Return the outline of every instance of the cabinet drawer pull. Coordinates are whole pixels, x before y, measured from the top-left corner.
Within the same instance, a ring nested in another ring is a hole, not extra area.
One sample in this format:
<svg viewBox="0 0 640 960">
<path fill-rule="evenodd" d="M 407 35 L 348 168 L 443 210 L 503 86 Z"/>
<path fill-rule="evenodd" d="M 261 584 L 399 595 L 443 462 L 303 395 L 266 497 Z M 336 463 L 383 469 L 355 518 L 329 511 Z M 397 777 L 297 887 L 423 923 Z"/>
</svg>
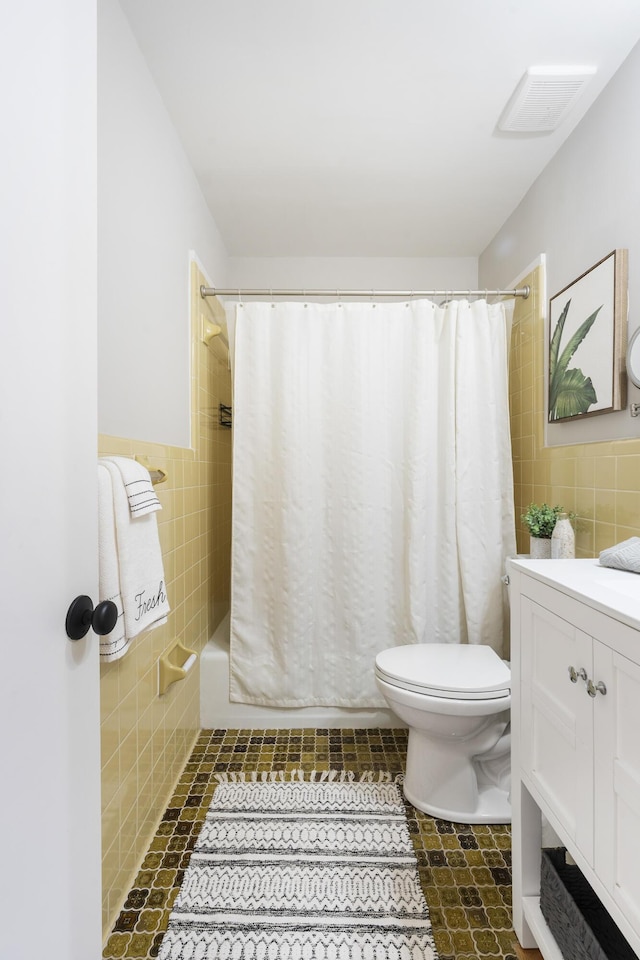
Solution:
<svg viewBox="0 0 640 960">
<path fill-rule="evenodd" d="M 606 684 L 602 681 L 598 681 L 595 685 L 590 678 L 587 682 L 587 691 L 589 695 L 593 698 L 595 698 L 598 692 L 605 696 L 607 692 Z"/>
<path fill-rule="evenodd" d="M 581 668 L 577 671 L 571 664 L 568 668 L 570 679 L 572 683 L 576 683 L 579 678 L 586 681 L 587 679 L 587 674 L 585 668 Z"/>
</svg>

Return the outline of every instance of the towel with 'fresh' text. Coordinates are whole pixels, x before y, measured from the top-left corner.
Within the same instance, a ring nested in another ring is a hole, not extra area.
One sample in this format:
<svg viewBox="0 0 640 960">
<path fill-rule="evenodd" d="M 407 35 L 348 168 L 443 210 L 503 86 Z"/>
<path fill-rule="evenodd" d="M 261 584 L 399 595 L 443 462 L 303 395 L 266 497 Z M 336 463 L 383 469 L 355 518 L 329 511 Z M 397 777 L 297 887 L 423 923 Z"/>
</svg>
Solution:
<svg viewBox="0 0 640 960">
<path fill-rule="evenodd" d="M 126 651 L 131 640 L 144 631 L 155 628 L 166 622 L 170 608 L 168 600 L 155 511 L 141 514 L 132 514 L 122 471 L 112 457 L 99 460 L 100 471 L 106 471 L 110 481 L 112 508 L 110 520 L 108 504 L 100 503 L 100 599 L 112 599 L 115 595 L 120 597 L 122 614 L 112 635 L 103 638 L 101 645 L 102 659 L 115 659 Z M 108 499 L 108 486 L 103 473 L 99 472 L 101 498 Z M 112 654 L 118 649 L 123 650 L 116 655 L 108 655 L 109 645 L 113 643 Z M 124 634 L 124 650 L 120 637 Z M 111 534 L 107 528 L 111 522 Z"/>
</svg>

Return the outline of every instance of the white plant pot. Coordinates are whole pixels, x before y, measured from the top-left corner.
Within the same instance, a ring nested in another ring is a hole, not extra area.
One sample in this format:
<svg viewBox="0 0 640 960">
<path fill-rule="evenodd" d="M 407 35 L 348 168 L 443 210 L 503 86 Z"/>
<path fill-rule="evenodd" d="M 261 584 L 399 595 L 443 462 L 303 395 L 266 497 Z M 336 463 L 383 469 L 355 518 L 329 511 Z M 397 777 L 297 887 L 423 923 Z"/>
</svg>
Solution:
<svg viewBox="0 0 640 960">
<path fill-rule="evenodd" d="M 530 559 L 551 559 L 551 539 L 547 538 L 541 538 L 530 536 Z"/>
</svg>

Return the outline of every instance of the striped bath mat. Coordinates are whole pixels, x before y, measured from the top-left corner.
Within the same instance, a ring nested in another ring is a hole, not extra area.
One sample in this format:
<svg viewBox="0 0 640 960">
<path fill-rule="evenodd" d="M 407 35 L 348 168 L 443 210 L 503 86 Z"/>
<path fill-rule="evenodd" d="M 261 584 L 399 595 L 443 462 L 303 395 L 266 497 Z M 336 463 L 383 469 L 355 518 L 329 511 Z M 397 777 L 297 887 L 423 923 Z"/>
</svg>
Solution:
<svg viewBox="0 0 640 960">
<path fill-rule="evenodd" d="M 368 777 L 356 781 L 324 774 L 327 779 L 264 781 L 227 780 L 218 786 L 173 909 L 158 960 L 380 960 L 435 960 L 436 956 L 427 907 L 419 883 L 417 865 L 397 785 Z"/>
</svg>

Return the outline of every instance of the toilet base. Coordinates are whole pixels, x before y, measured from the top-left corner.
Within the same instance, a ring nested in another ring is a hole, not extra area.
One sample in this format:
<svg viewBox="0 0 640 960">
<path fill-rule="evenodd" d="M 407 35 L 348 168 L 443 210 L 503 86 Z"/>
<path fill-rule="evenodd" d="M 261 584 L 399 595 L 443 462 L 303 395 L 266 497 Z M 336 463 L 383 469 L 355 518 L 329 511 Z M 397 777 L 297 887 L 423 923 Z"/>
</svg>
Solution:
<svg viewBox="0 0 640 960">
<path fill-rule="evenodd" d="M 488 718 L 483 728 L 471 738 L 435 737 L 429 732 L 416 728 L 410 728 L 403 791 L 407 800 L 419 810 L 439 819 L 472 824 L 507 824 L 511 822 L 511 811 L 509 795 L 510 781 L 510 737 L 508 732 L 508 712 Z"/>
<path fill-rule="evenodd" d="M 405 780 L 403 786 L 403 793 L 408 802 L 422 812 L 436 818 L 459 823 L 476 824 L 511 824 L 511 807 L 508 792 L 494 786 L 488 785 L 478 787 L 477 804 L 474 810 L 457 810 L 443 809 L 423 802 L 418 796 L 414 795 Z"/>
</svg>

